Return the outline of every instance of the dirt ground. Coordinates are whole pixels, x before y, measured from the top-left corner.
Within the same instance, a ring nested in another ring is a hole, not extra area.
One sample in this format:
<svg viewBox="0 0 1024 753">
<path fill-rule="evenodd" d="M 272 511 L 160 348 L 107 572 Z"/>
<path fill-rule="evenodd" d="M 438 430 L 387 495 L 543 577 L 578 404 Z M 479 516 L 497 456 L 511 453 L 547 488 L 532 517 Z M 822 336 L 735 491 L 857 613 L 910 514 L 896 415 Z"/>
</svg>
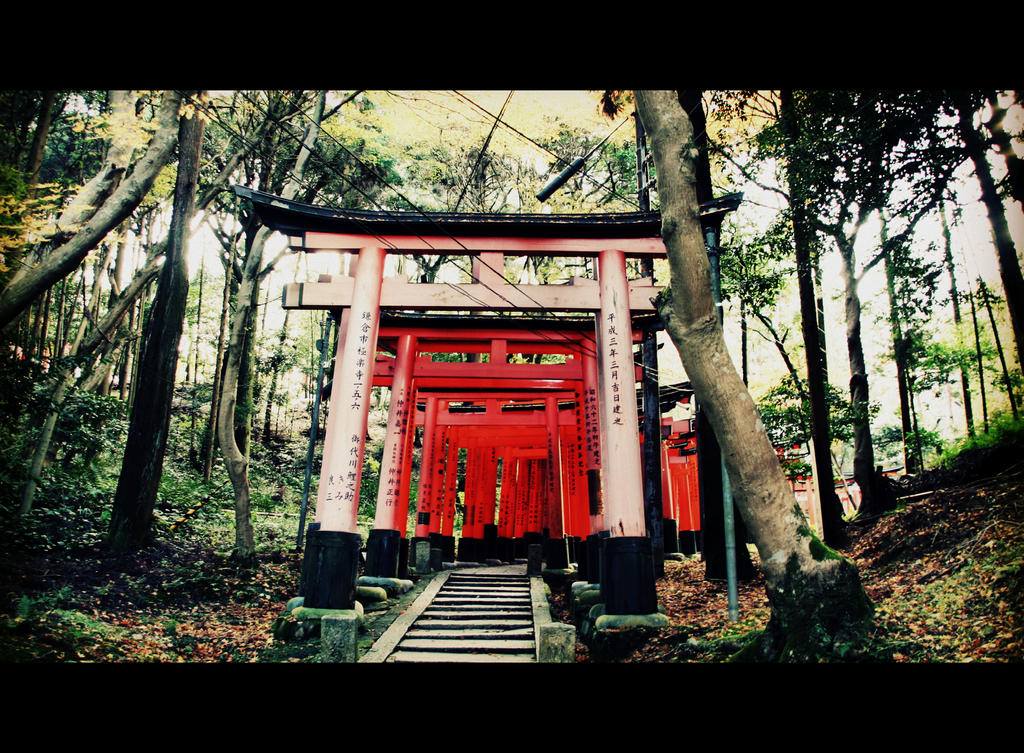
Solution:
<svg viewBox="0 0 1024 753">
<path fill-rule="evenodd" d="M 286 548 L 262 552 L 256 570 L 242 570 L 207 544 L 200 532 L 184 533 L 131 556 L 113 556 L 102 548 L 98 521 L 84 514 L 80 520 L 53 522 L 65 535 L 22 537 L 7 534 L 0 545 L 0 661 L 24 663 L 97 662 L 101 663 L 180 662 L 223 663 L 318 662 L 318 642 L 286 643 L 274 640 L 270 629 L 286 602 L 296 594 L 302 557 Z M 875 639 L 894 663 L 1012 663 L 1024 660 L 1024 472 L 1019 464 L 996 474 L 933 480 L 931 489 L 912 488 L 896 511 L 849 526 L 850 544 L 842 552 L 858 564 L 865 587 L 876 607 Z M 739 584 L 739 620 L 728 621 L 726 583 L 703 580 L 703 563 L 693 558 L 666 562 L 666 575 L 658 581 L 659 599 L 672 623 L 624 658 L 624 663 L 723 662 L 739 647 L 744 633 L 764 626 L 769 613 L 761 579 Z M 370 642 L 398 611 L 371 613 Z M 555 617 L 567 618 L 565 595 L 555 594 Z M 576 660 L 590 663 L 589 651 L 580 641 Z"/>
</svg>

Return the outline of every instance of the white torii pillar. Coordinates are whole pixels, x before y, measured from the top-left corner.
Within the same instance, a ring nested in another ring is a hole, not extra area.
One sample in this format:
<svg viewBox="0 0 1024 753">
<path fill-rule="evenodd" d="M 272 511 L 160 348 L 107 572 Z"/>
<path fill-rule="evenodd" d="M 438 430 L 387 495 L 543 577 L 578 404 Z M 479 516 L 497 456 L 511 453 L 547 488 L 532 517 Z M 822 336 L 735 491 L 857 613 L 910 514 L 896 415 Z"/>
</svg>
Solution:
<svg viewBox="0 0 1024 753">
<path fill-rule="evenodd" d="M 354 289 L 343 341 L 340 336 L 330 400 L 330 411 L 318 493 L 317 514 L 320 529 L 310 532 L 304 565 L 304 596 L 308 607 L 343 609 L 353 609 L 361 540 L 357 527 L 359 493 L 380 311 L 380 298 L 386 252 L 384 248 L 370 246 L 359 250 Z"/>
<path fill-rule="evenodd" d="M 632 328 L 624 252 L 612 249 L 600 252 L 598 263 L 601 307 L 598 327 L 601 411 L 602 459 L 601 471 L 604 506 L 604 522 L 610 537 L 604 540 L 600 583 L 607 614 L 652 614 L 658 610 L 651 545 L 646 533 L 643 499 L 642 463 L 637 412 L 635 370 L 633 355 Z"/>
</svg>

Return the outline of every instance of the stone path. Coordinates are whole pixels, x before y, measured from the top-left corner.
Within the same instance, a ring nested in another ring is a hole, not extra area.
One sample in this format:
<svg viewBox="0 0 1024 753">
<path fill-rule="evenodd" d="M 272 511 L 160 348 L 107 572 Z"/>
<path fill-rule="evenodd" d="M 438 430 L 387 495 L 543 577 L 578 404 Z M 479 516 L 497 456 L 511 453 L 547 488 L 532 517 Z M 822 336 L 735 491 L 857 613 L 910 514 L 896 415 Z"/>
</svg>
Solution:
<svg viewBox="0 0 1024 753">
<path fill-rule="evenodd" d="M 404 614 L 399 617 L 359 662 L 530 663 L 537 661 L 537 622 L 534 614 L 541 614 L 541 621 L 549 615 L 542 579 L 527 577 L 524 566 L 441 571 Z"/>
</svg>

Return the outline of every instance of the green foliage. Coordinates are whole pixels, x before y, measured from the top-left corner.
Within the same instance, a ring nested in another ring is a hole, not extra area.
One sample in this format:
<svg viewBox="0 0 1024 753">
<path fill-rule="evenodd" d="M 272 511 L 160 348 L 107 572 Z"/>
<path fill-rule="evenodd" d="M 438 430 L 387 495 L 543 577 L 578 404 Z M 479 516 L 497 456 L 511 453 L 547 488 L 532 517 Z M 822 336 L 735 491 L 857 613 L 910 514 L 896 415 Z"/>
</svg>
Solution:
<svg viewBox="0 0 1024 753">
<path fill-rule="evenodd" d="M 978 433 L 972 437 L 967 437 L 957 442 L 951 444 L 942 451 L 936 465 L 947 468 L 952 467 L 960 454 L 968 450 L 992 447 L 1007 444 L 1024 444 L 1024 417 L 1014 420 L 1011 414 L 1004 413 L 998 413 L 990 415 L 989 432 Z"/>
<path fill-rule="evenodd" d="M 768 435 L 775 446 L 785 446 L 807 442 L 810 437 L 810 407 L 806 389 L 802 381 L 799 389 L 791 377 L 785 377 L 756 402 Z M 830 426 L 833 439 L 837 441 L 851 441 L 853 430 L 863 412 L 850 403 L 849 399 L 832 384 L 826 384 L 826 400 L 829 406 Z M 877 415 L 878 405 L 872 405 L 869 410 L 870 417 Z"/>
<path fill-rule="evenodd" d="M 781 210 L 767 229 L 760 233 L 740 232 L 737 236 L 740 240 L 732 244 L 721 256 L 722 299 L 739 298 L 754 312 L 769 313 L 775 306 L 781 293 L 795 274 L 793 255 L 792 225 L 788 210 Z"/>
</svg>

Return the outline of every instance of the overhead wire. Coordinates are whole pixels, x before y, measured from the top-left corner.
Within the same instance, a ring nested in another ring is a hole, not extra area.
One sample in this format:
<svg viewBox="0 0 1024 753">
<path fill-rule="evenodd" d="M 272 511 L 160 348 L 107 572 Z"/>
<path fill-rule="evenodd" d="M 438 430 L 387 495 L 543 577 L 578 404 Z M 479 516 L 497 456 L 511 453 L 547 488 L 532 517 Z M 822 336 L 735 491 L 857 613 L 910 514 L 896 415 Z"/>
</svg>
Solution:
<svg viewBox="0 0 1024 753">
<path fill-rule="evenodd" d="M 494 119 L 508 130 L 549 155 L 562 165 L 569 165 L 570 161 L 558 155 L 545 146 L 536 141 L 501 119 L 500 114 L 496 117 L 486 109 L 459 91 L 453 90 L 456 95 L 486 115 Z M 607 188 L 583 168 L 580 173 L 591 180 L 597 187 L 606 190 L 613 196 L 630 205 L 639 209 L 639 203 L 631 198 L 623 196 L 612 189 Z M 601 142 L 583 157 L 587 158 L 615 132 L 631 119 L 632 116 L 623 121 Z"/>
<path fill-rule="evenodd" d="M 328 138 L 347 154 L 366 172 L 399 197 L 415 211 L 423 216 L 443 234 L 466 251 L 467 255 L 473 255 L 459 239 L 449 233 L 446 228 L 418 206 L 382 176 L 331 134 L 321 129 L 320 133 Z M 319 160 L 322 165 L 348 184 L 386 215 L 401 222 L 401 218 L 363 190 L 315 151 L 310 155 Z M 537 305 L 542 316 L 553 313 L 516 284 L 505 278 L 504 271 L 495 269 L 483 259 L 476 255 L 477 260 L 505 281 L 511 287 Z M 585 346 L 565 335 L 559 340 L 555 340 L 545 333 L 538 330 L 530 330 L 536 335 L 553 342 L 570 342 L 587 354 L 596 357 L 596 339 L 586 333 L 581 333 L 584 338 L 594 343 L 595 351 L 588 351 Z M 369 236 L 377 239 L 394 250 L 399 250 L 395 245 L 379 235 L 357 218 L 351 218 L 355 223 L 365 228 Z M 465 288 L 446 281 L 441 281 L 478 305 L 486 307 L 486 303 L 472 296 Z M 521 309 L 499 291 L 483 282 L 483 287 L 503 300 L 515 309 Z M 234 131 L 218 117 L 216 122 L 245 143 L 245 137 Z M 473 273 L 447 257 L 446 261 L 473 279 Z M 283 128 L 282 133 L 301 143 L 300 137 Z M 429 248 L 434 249 L 423 236 L 414 232 L 413 236 L 417 237 Z M 341 209 L 322 196 L 321 201 L 333 208 Z M 531 311 L 520 311 L 527 318 L 534 317 Z M 255 108 L 260 106 L 250 98 L 244 97 Z M 300 116 L 312 121 L 307 113 L 299 111 Z M 524 316 L 512 317 L 520 320 Z"/>
</svg>

